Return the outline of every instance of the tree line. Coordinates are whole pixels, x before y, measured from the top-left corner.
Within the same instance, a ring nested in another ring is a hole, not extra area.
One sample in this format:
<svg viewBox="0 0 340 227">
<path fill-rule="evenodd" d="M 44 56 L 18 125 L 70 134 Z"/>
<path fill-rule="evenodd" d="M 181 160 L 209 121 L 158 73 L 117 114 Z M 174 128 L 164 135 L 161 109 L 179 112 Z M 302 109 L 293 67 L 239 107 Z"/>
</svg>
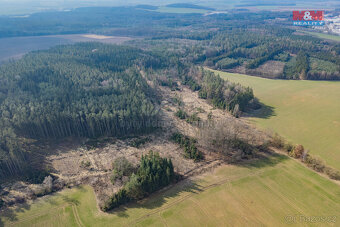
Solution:
<svg viewBox="0 0 340 227">
<path fill-rule="evenodd" d="M 210 100 L 213 105 L 218 108 L 227 110 L 235 116 L 239 116 L 241 112 L 246 112 L 252 109 L 255 109 L 260 107 L 258 102 L 253 93 L 253 91 L 251 88 L 242 86 L 242 85 L 230 82 L 223 79 L 218 75 L 215 75 L 215 73 L 207 70 L 201 69 L 192 69 L 188 75 L 192 78 L 196 78 L 197 82 L 200 86 L 195 86 L 199 92 L 198 94 L 200 98 Z"/>
</svg>

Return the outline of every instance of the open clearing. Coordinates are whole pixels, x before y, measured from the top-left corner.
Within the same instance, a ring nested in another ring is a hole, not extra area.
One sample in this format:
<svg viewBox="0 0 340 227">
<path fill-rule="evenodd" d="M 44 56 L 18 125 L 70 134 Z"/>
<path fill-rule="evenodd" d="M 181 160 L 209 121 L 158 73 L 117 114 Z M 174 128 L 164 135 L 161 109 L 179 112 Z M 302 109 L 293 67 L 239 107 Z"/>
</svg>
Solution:
<svg viewBox="0 0 340 227">
<path fill-rule="evenodd" d="M 254 122 L 261 127 L 273 130 L 292 142 L 302 144 L 314 154 L 319 156 L 329 165 L 340 170 L 340 94 L 340 82 L 330 81 L 310 81 L 274 80 L 238 74 L 214 71 L 224 78 L 253 88 L 256 97 L 267 106 L 261 110 L 250 115 L 250 120 Z"/>
<path fill-rule="evenodd" d="M 138 204 L 133 204 L 119 209 L 110 214 L 102 213 L 97 209 L 96 202 L 92 188 L 88 186 L 64 190 L 54 195 L 38 199 L 35 203 L 2 213 L 1 222 L 6 226 L 114 226 L 213 226 L 245 226 L 250 224 L 258 226 L 262 225 L 281 226 L 291 223 L 301 226 L 311 224 L 300 219 L 300 214 L 306 217 L 317 216 L 328 217 L 329 224 L 335 226 L 340 221 L 335 218 L 340 215 L 340 187 L 334 183 L 322 177 L 293 160 L 284 156 L 277 155 L 265 161 L 257 161 L 247 165 L 239 166 L 225 165 L 192 180 L 187 179 L 165 191 L 161 192 Z M 297 218 L 292 220 L 292 216 Z M 318 223 L 322 225 L 328 223 Z"/>
<path fill-rule="evenodd" d="M 83 37 L 93 39 L 100 39 L 98 40 L 107 39 L 111 39 L 115 37 L 102 35 L 90 34 L 85 34 L 83 35 L 81 36 Z"/>
<path fill-rule="evenodd" d="M 327 34 L 316 32 L 309 32 L 305 31 L 303 32 L 311 35 L 314 36 L 324 39 L 326 39 L 335 41 L 339 41 L 340 43 L 340 36 L 335 35 Z"/>
</svg>

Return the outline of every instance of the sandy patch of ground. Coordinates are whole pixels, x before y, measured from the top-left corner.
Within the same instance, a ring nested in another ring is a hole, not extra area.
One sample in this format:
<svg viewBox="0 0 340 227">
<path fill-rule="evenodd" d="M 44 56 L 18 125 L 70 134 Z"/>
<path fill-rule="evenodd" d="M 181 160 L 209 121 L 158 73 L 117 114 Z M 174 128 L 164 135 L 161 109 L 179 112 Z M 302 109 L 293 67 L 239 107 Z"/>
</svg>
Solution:
<svg viewBox="0 0 340 227">
<path fill-rule="evenodd" d="M 81 36 L 84 36 L 82 37 L 94 39 L 98 39 L 103 40 L 101 39 L 106 39 L 115 38 L 111 36 L 98 35 L 94 34 L 85 34 Z"/>
</svg>

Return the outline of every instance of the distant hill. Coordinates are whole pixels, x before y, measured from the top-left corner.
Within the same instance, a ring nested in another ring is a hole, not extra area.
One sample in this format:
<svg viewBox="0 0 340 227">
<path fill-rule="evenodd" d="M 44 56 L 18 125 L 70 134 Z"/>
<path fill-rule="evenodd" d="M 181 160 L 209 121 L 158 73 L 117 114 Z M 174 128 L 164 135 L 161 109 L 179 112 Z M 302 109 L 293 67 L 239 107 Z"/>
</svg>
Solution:
<svg viewBox="0 0 340 227">
<path fill-rule="evenodd" d="M 193 4 L 187 3 L 176 3 L 172 4 L 166 5 L 167 7 L 176 8 L 185 8 L 200 9 L 211 10 L 215 10 L 214 8 L 206 7 Z"/>
</svg>

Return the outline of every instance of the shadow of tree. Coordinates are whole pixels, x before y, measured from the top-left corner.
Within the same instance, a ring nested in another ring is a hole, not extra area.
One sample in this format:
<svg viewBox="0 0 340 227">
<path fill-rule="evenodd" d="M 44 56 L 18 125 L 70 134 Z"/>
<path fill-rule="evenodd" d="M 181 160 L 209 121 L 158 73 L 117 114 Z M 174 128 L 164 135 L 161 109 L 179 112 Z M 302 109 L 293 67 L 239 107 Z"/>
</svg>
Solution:
<svg viewBox="0 0 340 227">
<path fill-rule="evenodd" d="M 22 203 L 12 207 L 6 208 L 0 212 L 0 227 L 6 226 L 5 225 L 5 218 L 7 222 L 8 221 L 12 222 L 19 221 L 18 217 L 18 213 L 21 213 L 30 210 L 31 206 L 30 204 L 26 203 Z M 70 197 L 65 195 L 61 195 L 62 200 L 67 203 L 70 204 L 78 206 L 80 204 L 79 200 Z M 49 197 L 44 200 L 44 201 L 52 205 L 57 205 L 57 202 L 52 198 L 54 197 Z M 82 192 L 84 192 L 87 190 L 82 186 L 75 187 Z M 53 193 L 52 196 L 54 195 Z"/>
<path fill-rule="evenodd" d="M 281 154 L 274 153 L 270 153 L 270 155 L 259 155 L 258 159 L 254 160 L 252 160 L 249 162 L 244 162 L 236 163 L 235 165 L 244 167 L 246 168 L 255 169 L 267 167 L 273 167 L 280 163 L 290 159 L 286 156 Z"/>
<path fill-rule="evenodd" d="M 77 199 L 68 197 L 68 196 L 63 195 L 61 196 L 64 202 L 65 201 L 67 203 L 75 205 L 80 205 L 80 203 Z"/>
<path fill-rule="evenodd" d="M 30 209 L 31 206 L 29 204 L 25 203 L 23 203 L 14 208 L 6 208 L 0 212 L 0 227 L 1 227 L 5 226 L 4 219 L 6 219 L 11 222 L 18 221 L 18 216 L 17 214 L 21 212 L 24 212 Z"/>
<path fill-rule="evenodd" d="M 140 201 L 135 202 L 131 202 L 125 205 L 120 206 L 120 207 L 107 213 L 115 214 L 120 217 L 128 218 L 129 216 L 127 210 L 132 208 L 141 208 L 150 210 L 162 207 L 164 205 L 171 199 L 175 197 L 178 197 L 181 193 L 186 192 L 192 193 L 196 194 L 202 191 L 202 187 L 195 182 L 190 179 L 184 179 L 184 180 L 165 188 L 158 191 L 152 194 L 148 197 Z M 182 200 L 184 197 L 179 197 L 179 199 L 170 203 L 166 206 L 171 206 L 172 204 Z"/>
<path fill-rule="evenodd" d="M 276 116 L 275 112 L 275 108 L 271 106 L 267 105 L 263 103 L 260 103 L 261 106 L 262 107 L 256 110 L 251 111 L 251 112 L 245 115 L 248 117 L 253 118 L 257 118 L 268 119 L 273 116 Z"/>
</svg>

